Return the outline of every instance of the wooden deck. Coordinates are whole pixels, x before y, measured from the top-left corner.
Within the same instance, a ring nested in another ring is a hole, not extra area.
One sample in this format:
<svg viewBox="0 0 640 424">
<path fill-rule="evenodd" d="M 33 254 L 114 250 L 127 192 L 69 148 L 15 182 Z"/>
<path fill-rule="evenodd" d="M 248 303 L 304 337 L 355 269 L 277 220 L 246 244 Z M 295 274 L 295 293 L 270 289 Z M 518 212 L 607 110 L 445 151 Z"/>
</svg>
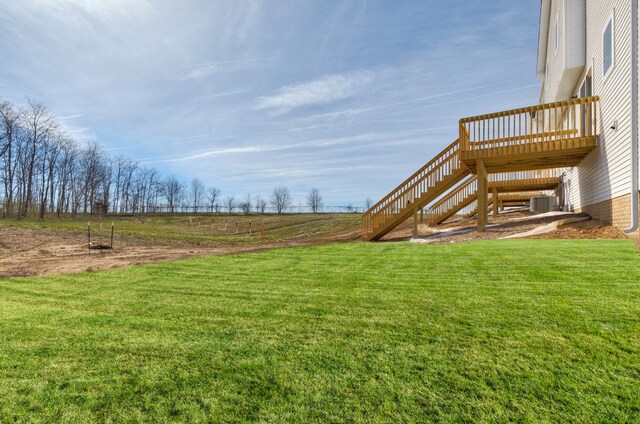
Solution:
<svg viewBox="0 0 640 424">
<path fill-rule="evenodd" d="M 576 166 L 588 154 L 597 146 L 597 111 L 598 97 L 588 97 L 467 118 L 460 120 L 460 160 L 473 174 L 478 174 L 478 161 L 482 161 L 485 169 L 489 173 Z"/>
<path fill-rule="evenodd" d="M 474 174 L 478 175 L 478 207 L 480 211 L 488 211 L 489 174 L 500 172 L 508 172 L 549 168 L 559 168 L 576 166 L 597 146 L 598 120 L 597 106 L 599 101 L 598 96 L 575 99 L 467 118 L 460 120 L 460 161 Z M 478 218 L 478 231 L 484 231 L 487 221 L 487 213 L 479 213 Z"/>
<path fill-rule="evenodd" d="M 588 97 L 461 119 L 459 127 L 459 138 L 362 215 L 362 240 L 377 240 L 413 215 L 416 226 L 418 214 L 428 205 L 435 202 L 430 208 L 436 221 L 441 222 L 442 216 L 450 216 L 477 201 L 477 209 L 485 212 L 478 214 L 478 230 L 483 231 L 486 224 L 490 201 L 489 194 L 497 198 L 499 193 L 508 193 L 553 190 L 559 184 L 558 175 L 542 175 L 549 170 L 576 166 L 597 146 L 598 122 L 598 97 Z M 520 172 L 533 173 L 524 178 Z M 497 207 L 494 203 L 494 213 Z"/>
</svg>

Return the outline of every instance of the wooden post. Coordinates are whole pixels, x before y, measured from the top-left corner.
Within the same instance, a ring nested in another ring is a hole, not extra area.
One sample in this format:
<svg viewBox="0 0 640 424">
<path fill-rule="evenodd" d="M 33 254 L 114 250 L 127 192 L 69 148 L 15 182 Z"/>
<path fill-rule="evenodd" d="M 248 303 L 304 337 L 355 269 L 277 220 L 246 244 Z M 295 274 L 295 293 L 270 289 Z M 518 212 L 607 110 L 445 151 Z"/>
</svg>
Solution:
<svg viewBox="0 0 640 424">
<path fill-rule="evenodd" d="M 492 194 L 493 212 L 493 216 L 495 219 L 498 215 L 499 208 L 498 201 L 498 194 L 496 186 L 495 188 L 494 186 Z"/>
<path fill-rule="evenodd" d="M 88 222 L 88 248 L 90 254 L 91 248 L 91 231 L 90 222 Z"/>
<path fill-rule="evenodd" d="M 478 219 L 477 232 L 484 232 L 487 222 L 488 196 L 488 178 L 486 169 L 482 159 L 478 159 L 476 162 L 478 177 L 477 201 L 478 205 Z"/>
<path fill-rule="evenodd" d="M 263 221 L 261 224 L 261 228 L 260 239 L 262 240 L 264 235 L 265 227 L 265 225 Z"/>
<path fill-rule="evenodd" d="M 414 216 L 413 235 L 414 237 L 418 235 L 418 217 L 417 202 L 415 202 L 414 205 Z"/>
<path fill-rule="evenodd" d="M 112 221 L 111 230 L 111 235 L 110 246 L 112 250 L 113 248 L 113 244 L 114 228 L 114 224 Z"/>
<path fill-rule="evenodd" d="M 424 224 L 424 209 L 423 207 L 420 211 L 420 223 L 423 224 Z"/>
</svg>

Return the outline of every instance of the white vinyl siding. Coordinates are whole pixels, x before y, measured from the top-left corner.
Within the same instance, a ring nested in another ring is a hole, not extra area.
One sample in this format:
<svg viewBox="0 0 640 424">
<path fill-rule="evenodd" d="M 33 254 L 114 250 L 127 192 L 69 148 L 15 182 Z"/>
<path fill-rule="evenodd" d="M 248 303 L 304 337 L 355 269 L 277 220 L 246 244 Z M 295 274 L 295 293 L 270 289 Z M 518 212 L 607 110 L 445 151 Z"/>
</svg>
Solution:
<svg viewBox="0 0 640 424">
<path fill-rule="evenodd" d="M 585 59 L 585 13 L 585 0 L 551 0 L 551 8 L 553 12 L 549 14 L 549 29 L 547 37 L 545 76 L 546 82 L 540 98 L 541 103 L 548 103 L 561 100 L 566 100 L 570 98 L 586 64 Z"/>
<path fill-rule="evenodd" d="M 570 190 L 568 202 L 575 208 L 580 208 L 622 196 L 630 193 L 630 176 L 631 96 L 631 4 L 628 0 L 587 0 L 587 34 L 586 57 L 592 73 L 593 94 L 600 97 L 600 104 L 598 112 L 598 124 L 600 135 L 598 147 L 581 162 L 578 167 L 572 169 L 568 174 Z M 604 68 L 605 70 L 604 30 L 611 19 L 613 23 L 611 34 L 615 50 L 611 52 L 615 59 L 612 63 L 605 81 Z M 574 94 L 579 94 L 579 88 L 583 81 L 581 78 Z M 617 120 L 617 129 L 610 128 Z"/>
</svg>

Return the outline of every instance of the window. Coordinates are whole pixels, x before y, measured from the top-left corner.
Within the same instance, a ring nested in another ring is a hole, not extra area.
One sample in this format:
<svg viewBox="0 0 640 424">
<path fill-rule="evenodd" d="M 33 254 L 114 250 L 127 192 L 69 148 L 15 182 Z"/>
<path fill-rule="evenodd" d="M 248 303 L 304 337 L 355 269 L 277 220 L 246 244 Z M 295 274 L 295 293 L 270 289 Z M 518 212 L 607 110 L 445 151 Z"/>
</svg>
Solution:
<svg viewBox="0 0 640 424">
<path fill-rule="evenodd" d="M 558 12 L 556 17 L 555 28 L 555 54 L 557 55 L 558 50 L 559 46 L 559 12 Z"/>
<path fill-rule="evenodd" d="M 613 17 L 611 17 L 606 26 L 603 35 L 603 74 L 605 79 L 614 66 L 614 26 Z"/>
</svg>

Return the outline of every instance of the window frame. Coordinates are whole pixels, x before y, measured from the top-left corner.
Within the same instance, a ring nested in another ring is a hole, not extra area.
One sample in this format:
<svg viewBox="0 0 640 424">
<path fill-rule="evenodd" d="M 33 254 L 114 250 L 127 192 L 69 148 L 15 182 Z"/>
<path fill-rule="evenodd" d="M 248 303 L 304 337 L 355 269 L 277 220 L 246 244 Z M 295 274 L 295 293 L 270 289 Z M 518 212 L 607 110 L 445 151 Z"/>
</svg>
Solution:
<svg viewBox="0 0 640 424">
<path fill-rule="evenodd" d="M 615 68 L 616 63 L 615 56 L 615 30 L 615 9 L 608 18 L 602 31 L 602 64 L 603 80 L 607 80 L 607 79 L 612 73 Z M 605 35 L 610 25 L 611 29 L 610 52 L 611 59 L 609 67 L 605 70 L 606 56 L 606 42 Z"/>
<path fill-rule="evenodd" d="M 560 13 L 561 12 L 557 11 L 555 25 L 555 56 L 556 58 L 558 53 L 560 42 L 560 30 L 559 25 Z"/>
</svg>

